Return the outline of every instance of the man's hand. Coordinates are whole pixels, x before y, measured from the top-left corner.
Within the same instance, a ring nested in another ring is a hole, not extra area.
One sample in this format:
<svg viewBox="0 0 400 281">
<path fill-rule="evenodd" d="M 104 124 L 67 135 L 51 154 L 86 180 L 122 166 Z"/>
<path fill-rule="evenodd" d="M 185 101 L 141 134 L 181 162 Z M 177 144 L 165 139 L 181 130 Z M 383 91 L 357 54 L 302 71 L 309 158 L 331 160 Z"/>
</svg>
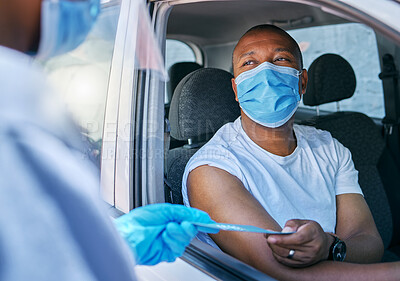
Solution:
<svg viewBox="0 0 400 281">
<path fill-rule="evenodd" d="M 296 233 L 289 235 L 270 235 L 267 237 L 267 241 L 277 261 L 285 265 L 293 267 L 305 267 L 316 263 L 322 260 L 326 260 L 328 257 L 330 247 L 334 239 L 330 234 L 324 232 L 321 227 L 317 222 L 309 220 L 301 220 L 296 219 L 287 221 L 282 231 L 285 232 L 290 232 L 295 231 Z"/>
</svg>

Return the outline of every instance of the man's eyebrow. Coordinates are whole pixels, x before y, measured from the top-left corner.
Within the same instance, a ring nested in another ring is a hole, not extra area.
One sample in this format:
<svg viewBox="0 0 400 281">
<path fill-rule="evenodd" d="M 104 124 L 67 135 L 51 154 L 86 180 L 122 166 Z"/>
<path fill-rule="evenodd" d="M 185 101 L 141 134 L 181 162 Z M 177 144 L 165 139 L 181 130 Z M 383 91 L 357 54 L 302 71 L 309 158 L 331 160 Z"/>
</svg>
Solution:
<svg viewBox="0 0 400 281">
<path fill-rule="evenodd" d="M 243 57 L 248 56 L 255 54 L 255 52 L 254 51 L 251 51 L 244 53 L 239 56 L 238 60 L 242 59 Z"/>
<path fill-rule="evenodd" d="M 294 55 L 293 50 L 292 50 L 288 48 L 284 48 L 280 47 L 282 48 L 277 48 L 273 51 L 278 52 L 282 52 L 291 53 L 289 54 Z"/>
</svg>

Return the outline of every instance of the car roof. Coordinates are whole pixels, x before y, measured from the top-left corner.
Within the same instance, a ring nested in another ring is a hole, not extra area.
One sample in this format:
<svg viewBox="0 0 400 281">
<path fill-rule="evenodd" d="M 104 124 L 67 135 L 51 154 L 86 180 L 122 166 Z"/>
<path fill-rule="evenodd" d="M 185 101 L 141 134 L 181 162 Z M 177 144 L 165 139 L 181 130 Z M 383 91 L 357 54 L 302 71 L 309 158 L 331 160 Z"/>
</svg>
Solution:
<svg viewBox="0 0 400 281">
<path fill-rule="evenodd" d="M 155 0 L 151 2 L 161 2 L 173 6 L 167 25 L 167 38 L 191 42 L 201 46 L 229 43 L 237 41 L 244 32 L 253 26 L 264 23 L 274 24 L 286 30 L 308 27 L 361 21 L 369 25 L 377 31 L 400 43 L 400 18 L 395 15 L 394 10 L 400 11 L 400 4 L 394 1 L 386 0 L 381 1 L 379 5 L 368 5 L 372 0 L 355 1 L 351 0 L 324 1 L 320 0 L 283 0 L 279 1 L 257 0 L 239 0 L 221 1 L 166 0 L 160 1 Z"/>
<path fill-rule="evenodd" d="M 308 27 L 318 25 L 342 23 L 346 21 L 338 17 L 325 13 L 321 9 L 303 4 L 293 3 L 284 3 L 277 1 L 245 1 L 235 1 L 230 3 L 222 2 L 206 2 L 194 3 L 183 5 L 178 5 L 172 9 L 168 24 L 167 33 L 169 38 L 190 41 L 199 45 L 211 45 L 237 41 L 244 32 L 253 26 L 263 23 L 268 23 L 280 26 L 285 29 L 304 27 Z"/>
</svg>

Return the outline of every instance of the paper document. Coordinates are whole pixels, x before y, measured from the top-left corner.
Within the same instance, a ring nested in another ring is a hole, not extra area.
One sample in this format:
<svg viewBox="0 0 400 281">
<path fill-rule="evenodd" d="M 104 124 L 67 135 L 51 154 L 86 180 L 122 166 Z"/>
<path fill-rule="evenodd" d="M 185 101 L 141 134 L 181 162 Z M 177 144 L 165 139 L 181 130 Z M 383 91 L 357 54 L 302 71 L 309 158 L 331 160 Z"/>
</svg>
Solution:
<svg viewBox="0 0 400 281">
<path fill-rule="evenodd" d="M 198 230 L 204 232 L 208 232 L 206 228 L 216 229 L 228 231 L 252 232 L 279 235 L 285 235 L 292 234 L 295 232 L 286 232 L 286 233 L 268 230 L 254 226 L 246 225 L 231 224 L 221 223 L 208 223 L 210 224 L 205 223 L 191 222 L 193 225 L 198 226 Z"/>
</svg>

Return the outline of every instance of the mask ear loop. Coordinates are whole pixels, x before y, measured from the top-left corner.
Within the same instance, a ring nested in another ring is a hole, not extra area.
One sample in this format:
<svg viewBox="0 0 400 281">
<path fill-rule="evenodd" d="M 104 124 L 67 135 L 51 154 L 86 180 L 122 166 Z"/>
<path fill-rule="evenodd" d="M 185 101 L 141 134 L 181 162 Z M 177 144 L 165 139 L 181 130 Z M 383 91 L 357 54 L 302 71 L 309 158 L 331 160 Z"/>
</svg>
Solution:
<svg viewBox="0 0 400 281">
<path fill-rule="evenodd" d="M 304 93 L 303 95 L 300 90 L 299 88 L 300 99 L 298 103 L 300 104 L 302 101 L 303 97 Z M 304 70 L 303 68 L 298 74 L 299 79 L 299 83 L 300 81 L 300 76 L 303 74 Z M 302 87 L 301 83 L 300 83 L 300 87 Z"/>
</svg>

